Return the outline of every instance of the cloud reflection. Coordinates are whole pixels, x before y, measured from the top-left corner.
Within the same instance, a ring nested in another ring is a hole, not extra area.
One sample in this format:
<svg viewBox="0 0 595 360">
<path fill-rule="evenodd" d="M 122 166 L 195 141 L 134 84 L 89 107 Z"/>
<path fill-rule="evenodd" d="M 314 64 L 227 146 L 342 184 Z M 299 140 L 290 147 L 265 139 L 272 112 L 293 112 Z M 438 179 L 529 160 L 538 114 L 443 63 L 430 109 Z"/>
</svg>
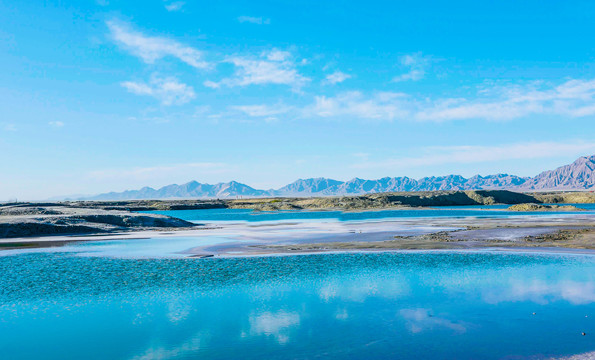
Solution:
<svg viewBox="0 0 595 360">
<path fill-rule="evenodd" d="M 197 333 L 186 341 L 181 343 L 177 346 L 167 347 L 162 346 L 149 348 L 142 354 L 133 357 L 131 360 L 156 360 L 177 358 L 195 353 L 202 349 L 205 345 L 204 333 Z"/>
<path fill-rule="evenodd" d="M 431 330 L 437 328 L 446 328 L 454 331 L 458 333 L 462 333 L 466 332 L 466 328 L 463 324 L 454 322 L 448 319 L 439 317 L 434 317 L 431 313 L 429 309 L 418 308 L 416 309 L 402 309 L 399 313 L 406 321 L 407 326 L 412 333 L 419 333 L 426 330 Z"/>
<path fill-rule="evenodd" d="M 491 289 L 483 295 L 483 299 L 488 303 L 495 304 L 502 302 L 519 301 L 531 301 L 540 304 L 546 304 L 552 301 L 560 300 L 565 300 L 573 304 L 589 304 L 595 302 L 595 282 L 589 282 L 563 281 L 555 283 L 550 283 L 540 280 L 535 280 L 531 282 L 513 282 L 510 287 L 503 288 Z"/>
<path fill-rule="evenodd" d="M 273 336 L 279 344 L 286 344 L 289 340 L 289 332 L 290 328 L 300 325 L 300 315 L 296 312 L 291 312 L 279 311 L 277 312 L 264 312 L 256 316 L 251 316 L 249 320 L 251 329 L 251 334 Z"/>
<path fill-rule="evenodd" d="M 388 279 L 365 279 L 367 278 L 351 279 L 348 282 L 343 279 L 328 282 L 319 288 L 318 293 L 319 297 L 325 302 L 329 302 L 333 299 L 338 299 L 344 301 L 359 302 L 363 302 L 370 297 L 375 297 L 393 299 L 401 298 L 409 294 L 411 291 L 409 282 L 403 277 L 393 275 Z"/>
<path fill-rule="evenodd" d="M 167 310 L 166 315 L 169 321 L 174 324 L 186 320 L 191 313 L 193 307 L 188 301 L 184 301 L 178 298 L 172 300 L 167 303 Z"/>
</svg>

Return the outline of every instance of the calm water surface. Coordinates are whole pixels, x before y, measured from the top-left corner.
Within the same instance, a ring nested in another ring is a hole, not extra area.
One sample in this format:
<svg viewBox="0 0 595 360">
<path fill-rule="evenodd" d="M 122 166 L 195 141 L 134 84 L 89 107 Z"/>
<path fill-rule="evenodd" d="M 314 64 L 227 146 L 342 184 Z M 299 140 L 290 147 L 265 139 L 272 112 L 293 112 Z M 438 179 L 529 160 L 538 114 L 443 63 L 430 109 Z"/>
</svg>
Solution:
<svg viewBox="0 0 595 360">
<path fill-rule="evenodd" d="M 0 258 L 0 359 L 280 359 L 341 358 L 364 359 L 460 359 L 543 358 L 595 351 L 595 257 L 588 255 L 515 254 L 490 252 L 464 253 L 442 252 L 408 253 L 328 254 L 295 256 L 210 259 L 126 259 L 107 257 L 91 257 L 62 253 L 17 254 Z"/>
<path fill-rule="evenodd" d="M 179 218 L 190 221 L 203 222 L 253 222 L 289 220 L 326 221 L 358 221 L 380 219 L 424 218 L 451 217 L 503 218 L 514 216 L 554 216 L 580 214 L 595 214 L 595 204 L 576 204 L 576 206 L 589 211 L 571 212 L 566 211 L 554 212 L 513 212 L 504 210 L 510 205 L 472 206 L 440 207 L 425 209 L 386 210 L 354 212 L 332 211 L 255 211 L 248 209 L 222 209 L 186 210 L 147 211 L 146 213 L 162 214 Z"/>
</svg>

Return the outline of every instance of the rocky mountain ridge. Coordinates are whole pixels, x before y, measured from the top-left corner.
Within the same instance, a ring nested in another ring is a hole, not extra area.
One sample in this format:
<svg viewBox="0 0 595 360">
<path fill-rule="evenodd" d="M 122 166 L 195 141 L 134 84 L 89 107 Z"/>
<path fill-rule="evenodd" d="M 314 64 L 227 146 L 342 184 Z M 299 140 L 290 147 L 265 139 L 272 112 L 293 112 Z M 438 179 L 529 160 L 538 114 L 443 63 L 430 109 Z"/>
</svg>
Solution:
<svg viewBox="0 0 595 360">
<path fill-rule="evenodd" d="M 300 179 L 279 189 L 263 190 L 255 189 L 247 185 L 234 181 L 212 185 L 192 181 L 181 185 L 173 184 L 157 189 L 146 187 L 139 190 L 129 190 L 122 192 L 112 192 L 86 198 L 85 200 L 114 200 L 188 198 L 216 198 L 292 196 L 296 197 L 350 195 L 387 192 L 453 190 L 504 190 L 529 191 L 572 190 L 590 190 L 595 189 L 595 155 L 581 157 L 571 164 L 563 166 L 553 170 L 545 171 L 534 177 L 521 177 L 513 175 L 503 174 L 483 176 L 478 175 L 468 178 L 458 175 L 454 175 L 425 177 L 417 180 L 409 177 L 387 177 L 375 180 L 368 180 L 355 178 L 345 182 L 326 178 L 320 178 Z"/>
</svg>

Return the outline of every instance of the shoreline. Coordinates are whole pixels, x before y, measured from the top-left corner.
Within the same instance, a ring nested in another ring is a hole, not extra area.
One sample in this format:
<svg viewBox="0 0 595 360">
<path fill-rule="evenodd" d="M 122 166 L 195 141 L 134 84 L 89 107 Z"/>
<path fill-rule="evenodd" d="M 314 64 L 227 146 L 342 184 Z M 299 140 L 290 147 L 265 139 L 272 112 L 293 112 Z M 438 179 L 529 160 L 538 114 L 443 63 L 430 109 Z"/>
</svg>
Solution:
<svg viewBox="0 0 595 360">
<path fill-rule="evenodd" d="M 583 210 L 577 208 L 532 204 L 527 201 L 542 202 L 538 198 L 525 194 L 499 190 L 475 190 L 471 191 L 443 191 L 400 193 L 380 193 L 350 196 L 307 198 L 264 198 L 208 201 L 204 200 L 148 200 L 101 202 L 83 201 L 48 203 L 28 203 L 0 204 L 0 239 L 9 238 L 86 234 L 118 234 L 123 232 L 153 229 L 161 230 L 199 227 L 203 225 L 190 222 L 174 217 L 153 212 L 172 210 L 190 210 L 216 208 L 231 209 L 248 209 L 256 213 L 272 211 L 336 212 L 347 215 L 357 213 L 389 211 L 437 211 L 444 206 L 464 209 L 469 206 L 485 206 L 497 204 L 514 205 L 507 209 L 483 209 L 484 213 L 510 211 L 519 215 L 545 211 L 557 215 L 577 213 L 571 210 Z M 590 194 L 587 200 L 595 200 L 595 195 Z M 519 209 L 524 211 L 513 211 Z"/>
<path fill-rule="evenodd" d="M 233 257 L 345 252 L 436 251 L 479 251 L 483 250 L 540 252 L 547 251 L 580 251 L 595 252 L 595 214 L 585 215 L 536 217 L 521 216 L 512 218 L 463 218 L 449 217 L 439 218 L 373 219 L 369 221 L 336 221 L 314 222 L 285 220 L 267 223 L 206 223 L 200 227 L 174 229 L 150 229 L 102 234 L 67 235 L 0 239 L 0 254 L 4 251 L 32 251 L 65 246 L 75 247 L 83 243 L 94 243 L 99 247 L 103 241 L 115 241 L 123 247 L 138 246 L 142 254 L 143 247 L 160 246 L 161 252 L 152 256 L 163 257 L 169 254 L 173 257 Z M 143 240 L 133 244 L 130 240 Z"/>
<path fill-rule="evenodd" d="M 416 250 L 394 249 L 372 250 L 345 250 L 323 251 L 300 252 L 290 253 L 281 252 L 277 253 L 232 254 L 228 255 L 222 255 L 211 257 L 192 257 L 176 258 L 181 260 L 188 259 L 206 259 L 219 258 L 224 259 L 262 257 L 281 257 L 319 255 L 332 254 L 376 254 L 391 253 L 400 254 L 449 253 L 463 254 L 468 253 L 498 253 L 525 254 L 529 255 L 533 254 L 556 255 L 568 255 L 595 256 L 595 249 L 550 248 L 545 247 L 543 248 L 501 248 L 496 247 L 492 248 L 478 248 L 456 249 L 438 249 Z"/>
</svg>

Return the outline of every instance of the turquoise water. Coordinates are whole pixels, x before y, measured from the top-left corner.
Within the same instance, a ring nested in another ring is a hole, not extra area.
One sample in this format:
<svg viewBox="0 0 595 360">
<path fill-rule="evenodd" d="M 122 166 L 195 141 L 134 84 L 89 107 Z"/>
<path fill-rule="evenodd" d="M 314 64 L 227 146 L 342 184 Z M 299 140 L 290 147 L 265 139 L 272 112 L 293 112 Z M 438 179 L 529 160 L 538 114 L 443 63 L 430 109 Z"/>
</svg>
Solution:
<svg viewBox="0 0 595 360">
<path fill-rule="evenodd" d="M 231 242 L 238 241 L 234 238 L 219 236 L 165 236 L 161 237 L 153 237 L 137 239 L 123 239 L 105 240 L 87 241 L 72 243 L 68 243 L 58 247 L 44 247 L 25 249 L 12 249 L 0 251 L 0 257 L 24 254 L 47 253 L 69 253 L 76 256 L 86 256 L 120 258 L 148 259 L 161 258 L 180 258 L 189 256 L 188 250 L 198 246 L 206 246 L 219 245 Z"/>
<path fill-rule="evenodd" d="M 0 258 L 0 359 L 303 359 L 320 358 L 371 359 L 476 359 L 527 358 L 536 359 L 595 351 L 595 257 L 584 255 L 517 254 L 488 252 L 438 252 L 410 253 L 330 254 L 299 256 L 204 259 L 120 259 L 104 257 L 83 257 L 65 253 L 19 254 Z"/>
<path fill-rule="evenodd" d="M 250 222 L 292 220 L 313 220 L 317 221 L 324 220 L 353 221 L 395 218 L 417 218 L 440 217 L 476 217 L 480 218 L 495 217 L 526 216 L 548 216 L 564 214 L 593 214 L 595 210 L 595 204 L 576 204 L 577 207 L 590 210 L 586 212 L 518 212 L 504 211 L 509 205 L 475 206 L 440 207 L 428 209 L 386 210 L 354 212 L 332 211 L 278 211 L 274 212 L 260 211 L 255 211 L 248 209 L 222 209 L 186 210 L 147 211 L 147 213 L 161 214 L 175 217 L 190 221 L 204 222 L 225 221 L 241 221 Z"/>
</svg>

